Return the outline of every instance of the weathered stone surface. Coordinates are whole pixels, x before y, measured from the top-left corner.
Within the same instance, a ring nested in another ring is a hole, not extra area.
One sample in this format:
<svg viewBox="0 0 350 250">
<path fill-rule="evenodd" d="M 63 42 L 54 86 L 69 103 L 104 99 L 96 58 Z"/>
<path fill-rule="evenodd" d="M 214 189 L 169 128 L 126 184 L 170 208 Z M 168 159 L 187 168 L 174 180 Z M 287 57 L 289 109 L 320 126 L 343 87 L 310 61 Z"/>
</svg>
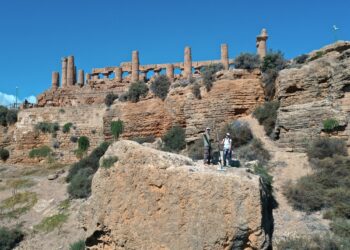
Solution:
<svg viewBox="0 0 350 250">
<path fill-rule="evenodd" d="M 103 140 L 103 115 L 105 110 L 105 106 L 86 106 L 61 108 L 55 107 L 36 108 L 21 110 L 18 114 L 18 120 L 14 134 L 15 142 L 13 145 L 15 148 L 8 161 L 12 163 L 31 164 L 38 163 L 41 159 L 32 159 L 28 157 L 30 150 L 45 145 L 49 146 L 53 151 L 55 159 L 61 163 L 74 163 L 77 159 L 74 153 L 78 146 L 77 143 L 71 141 L 72 136 L 78 137 L 83 135 L 88 137 L 90 142 L 89 152 L 99 145 Z M 52 138 L 52 134 L 35 131 L 35 125 L 40 122 L 57 122 L 61 128 L 67 123 L 71 122 L 73 125 L 68 133 L 63 133 L 62 129 L 58 131 L 56 138 Z M 52 148 L 53 141 L 59 142 L 59 148 Z"/>
<path fill-rule="evenodd" d="M 310 140 L 323 134 L 323 121 L 330 118 L 336 119 L 339 123 L 341 131 L 332 134 L 335 136 L 343 138 L 347 140 L 348 146 L 350 146 L 350 108 L 350 42 L 341 42 L 326 47 L 320 50 L 311 53 L 310 58 L 315 59 L 299 68 L 286 69 L 280 72 L 277 82 L 277 90 L 276 95 L 280 102 L 281 107 L 278 113 L 277 123 L 277 127 L 280 131 L 280 142 L 282 146 L 293 148 L 298 151 L 302 151 L 306 146 Z M 313 58 L 315 54 L 324 55 L 318 59 Z"/>
<path fill-rule="evenodd" d="M 171 90 L 164 102 L 158 98 L 149 98 L 136 103 L 130 103 L 116 102 L 104 116 L 104 133 L 107 138 L 111 138 L 110 131 L 110 121 L 120 119 L 125 122 L 125 130 L 122 137 L 128 138 L 151 135 L 158 137 L 162 136 L 172 125 L 178 124 L 186 128 L 186 136 L 189 141 L 196 139 L 204 129 L 208 126 L 218 129 L 226 122 L 251 113 L 254 109 L 264 101 L 264 93 L 261 85 L 260 76 L 253 73 L 248 76 L 237 77 L 238 72 L 234 71 L 230 71 L 232 80 L 227 80 L 223 79 L 215 82 L 212 90 L 208 93 L 203 87 L 201 91 L 202 99 L 199 100 L 193 96 L 191 86 L 184 88 L 176 88 Z"/>
<path fill-rule="evenodd" d="M 82 226 L 87 229 L 88 237 L 86 242 L 89 249 L 267 249 L 270 243 L 269 231 L 266 227 L 269 216 L 265 206 L 264 190 L 258 176 L 248 173 L 242 169 L 236 169 L 232 171 L 220 172 L 200 165 L 196 165 L 189 159 L 182 156 L 155 150 L 130 141 L 119 141 L 110 146 L 103 158 L 117 156 L 119 160 L 109 169 L 100 168 L 93 178 L 92 189 L 92 195 L 81 210 L 81 218 Z"/>
</svg>

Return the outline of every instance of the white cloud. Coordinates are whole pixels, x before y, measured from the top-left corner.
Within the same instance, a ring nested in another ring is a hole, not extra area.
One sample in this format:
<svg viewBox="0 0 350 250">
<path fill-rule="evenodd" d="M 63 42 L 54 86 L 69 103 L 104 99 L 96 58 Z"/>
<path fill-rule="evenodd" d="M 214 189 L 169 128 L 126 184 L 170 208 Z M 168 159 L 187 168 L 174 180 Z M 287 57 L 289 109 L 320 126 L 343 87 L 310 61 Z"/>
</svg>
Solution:
<svg viewBox="0 0 350 250">
<path fill-rule="evenodd" d="M 0 105 L 2 105 L 7 106 L 15 103 L 16 99 L 17 98 L 13 95 L 11 95 L 4 93 L 0 92 Z M 18 103 L 22 103 L 25 99 L 31 103 L 36 103 L 36 97 L 34 96 L 28 96 L 30 97 L 25 97 L 23 100 L 19 99 L 17 101 Z"/>
</svg>

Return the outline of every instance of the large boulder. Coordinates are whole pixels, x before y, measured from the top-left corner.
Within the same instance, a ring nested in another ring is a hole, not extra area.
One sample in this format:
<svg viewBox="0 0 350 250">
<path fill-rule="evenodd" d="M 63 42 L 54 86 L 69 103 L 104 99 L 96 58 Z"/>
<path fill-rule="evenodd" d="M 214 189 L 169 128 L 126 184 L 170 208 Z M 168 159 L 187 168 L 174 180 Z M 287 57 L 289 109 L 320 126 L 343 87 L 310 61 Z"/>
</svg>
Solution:
<svg viewBox="0 0 350 250">
<path fill-rule="evenodd" d="M 210 167 L 206 167 L 183 156 L 156 150 L 131 141 L 118 141 L 109 147 L 102 159 L 117 156 L 119 160 L 110 168 L 100 168 L 95 175 L 92 182 L 92 195 L 86 202 L 81 212 L 81 219 L 82 225 L 90 236 L 86 239 L 87 246 L 91 249 L 267 249 L 270 244 L 271 225 L 272 221 L 271 213 L 266 202 L 266 194 L 260 178 L 256 175 L 249 173 L 244 169 L 234 169 L 223 172 Z"/>
</svg>

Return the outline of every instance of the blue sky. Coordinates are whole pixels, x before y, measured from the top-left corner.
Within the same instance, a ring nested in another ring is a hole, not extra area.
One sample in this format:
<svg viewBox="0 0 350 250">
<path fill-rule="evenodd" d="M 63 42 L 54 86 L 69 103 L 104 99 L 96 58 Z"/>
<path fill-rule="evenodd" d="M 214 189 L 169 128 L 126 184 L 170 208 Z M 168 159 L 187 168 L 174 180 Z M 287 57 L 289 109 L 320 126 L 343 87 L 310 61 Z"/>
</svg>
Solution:
<svg viewBox="0 0 350 250">
<path fill-rule="evenodd" d="M 288 59 L 321 47 L 334 41 L 332 29 L 333 23 L 339 27 L 338 38 L 342 40 L 350 40 L 350 1 L 342 0 L 325 1 L 301 0 L 288 1 L 274 0 L 261 1 L 253 0 L 210 0 L 193 1 L 139 0 L 129 1 L 107 0 L 52 0 L 48 1 L 36 0 L 2 0 L 0 10 L 0 102 L 4 103 L 4 94 L 14 95 L 16 86 L 18 86 L 20 99 L 39 94 L 50 87 L 51 71 L 60 71 L 60 57 L 74 54 L 77 67 L 89 73 L 93 67 L 113 66 L 130 59 L 132 50 L 139 50 L 141 64 L 173 62 L 182 61 L 184 46 L 191 46 L 193 60 L 204 60 L 220 58 L 220 43 L 228 43 L 231 58 L 242 52 L 255 52 L 255 37 L 265 26 L 269 34 L 268 47 L 283 52 Z"/>
</svg>

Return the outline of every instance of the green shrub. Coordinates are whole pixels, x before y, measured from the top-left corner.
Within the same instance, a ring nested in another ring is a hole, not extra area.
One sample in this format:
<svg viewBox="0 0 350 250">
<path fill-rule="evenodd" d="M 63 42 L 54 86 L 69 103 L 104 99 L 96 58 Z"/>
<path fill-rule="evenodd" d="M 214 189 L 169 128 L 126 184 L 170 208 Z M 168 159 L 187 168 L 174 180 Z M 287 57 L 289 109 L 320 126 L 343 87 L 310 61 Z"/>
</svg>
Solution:
<svg viewBox="0 0 350 250">
<path fill-rule="evenodd" d="M 280 51 L 275 52 L 271 51 L 269 51 L 262 61 L 261 68 L 262 72 L 266 72 L 267 70 L 271 70 L 271 69 L 279 71 L 285 68 L 287 64 L 287 62 L 282 52 Z"/>
<path fill-rule="evenodd" d="M 279 107 L 279 102 L 275 101 L 271 101 L 273 102 L 266 102 L 261 106 L 257 108 L 256 109 L 253 113 L 253 115 L 259 122 L 259 124 L 263 125 L 266 133 L 267 135 L 272 136 L 272 133 L 275 127 L 276 122 L 277 118 L 277 111 Z"/>
<path fill-rule="evenodd" d="M 123 120 L 122 122 L 119 118 L 117 121 L 112 121 L 111 124 L 111 133 L 113 136 L 115 140 L 119 138 L 119 136 L 123 133 L 124 129 L 124 125 Z"/>
<path fill-rule="evenodd" d="M 330 132 L 334 131 L 339 127 L 339 123 L 336 119 L 330 118 L 331 119 L 327 119 L 323 121 L 323 130 L 326 132 Z"/>
<path fill-rule="evenodd" d="M 276 249 L 281 250 L 331 250 L 346 249 L 348 248 L 343 248 L 344 244 L 340 242 L 336 239 L 333 237 L 328 236 L 330 235 L 323 235 L 321 236 L 317 235 L 313 235 L 309 237 L 291 237 L 281 240 L 276 243 Z"/>
<path fill-rule="evenodd" d="M 350 239 L 350 220 L 346 219 L 346 220 L 338 218 L 331 223 L 330 227 L 333 232 L 337 235 L 345 238 Z"/>
<path fill-rule="evenodd" d="M 44 133 L 50 133 L 52 134 L 58 131 L 59 129 L 59 124 L 57 122 L 55 123 L 41 122 L 37 124 L 36 123 L 35 129 L 38 131 L 40 131 Z"/>
<path fill-rule="evenodd" d="M 62 132 L 65 133 L 69 133 L 70 132 L 70 128 L 74 125 L 70 122 L 65 124 L 64 125 L 62 129 Z"/>
<path fill-rule="evenodd" d="M 0 158 L 2 161 L 6 161 L 9 157 L 10 155 L 8 150 L 4 148 L 1 148 L 0 151 Z"/>
<path fill-rule="evenodd" d="M 128 100 L 130 100 L 132 102 L 137 102 L 139 101 L 141 97 L 146 97 L 147 94 L 149 90 L 147 86 L 144 82 L 138 81 L 133 83 L 132 83 L 129 88 L 128 93 Z"/>
<path fill-rule="evenodd" d="M 113 157 L 104 158 L 102 162 L 102 167 L 104 168 L 108 168 L 112 167 L 114 163 L 118 161 L 118 157 L 116 156 L 111 156 Z"/>
<path fill-rule="evenodd" d="M 34 226 L 34 229 L 38 231 L 46 232 L 47 233 L 52 231 L 58 227 L 59 227 L 64 223 L 66 222 L 69 216 L 68 215 L 63 213 L 60 213 L 58 214 L 44 218 L 39 224 Z"/>
<path fill-rule="evenodd" d="M 132 140 L 139 143 L 140 144 L 147 143 L 151 143 L 155 142 L 156 139 L 154 135 L 151 135 L 147 136 L 143 136 L 145 137 L 139 136 L 141 137 L 134 137 L 130 139 Z"/>
<path fill-rule="evenodd" d="M 86 152 L 88 149 L 90 145 L 89 138 L 85 136 L 81 136 L 80 138 L 79 136 L 78 143 L 78 149 L 84 152 Z"/>
<path fill-rule="evenodd" d="M 196 160 L 200 160 L 204 158 L 204 144 L 202 139 L 198 139 L 188 145 L 188 155 L 191 159 Z"/>
<path fill-rule="evenodd" d="M 180 151 L 180 150 L 185 148 L 186 144 L 185 139 L 185 131 L 182 127 L 175 125 L 163 136 L 162 140 L 164 144 L 163 149 L 167 151 L 171 151 L 176 152 Z"/>
<path fill-rule="evenodd" d="M 248 143 L 253 139 L 253 135 L 251 130 L 248 124 L 244 122 L 236 121 L 232 121 L 234 122 L 226 124 L 221 130 L 220 133 L 220 138 L 224 138 L 227 132 L 228 134 L 229 132 L 232 140 L 232 147 L 237 148 L 244 145 Z"/>
<path fill-rule="evenodd" d="M 4 106 L 0 105 L 0 125 L 5 126 L 7 126 L 7 121 L 6 116 L 7 118 L 8 109 Z"/>
<path fill-rule="evenodd" d="M 104 101 L 107 107 L 109 107 L 113 104 L 114 100 L 118 99 L 118 95 L 113 93 L 108 93 L 105 98 L 105 101 Z"/>
<path fill-rule="evenodd" d="M 41 157 L 46 157 L 50 155 L 52 151 L 50 147 L 46 146 L 41 146 L 41 147 L 34 149 L 33 149 L 29 152 L 29 156 L 30 158 Z"/>
<path fill-rule="evenodd" d="M 196 83 L 194 85 L 193 83 L 192 89 L 192 93 L 197 99 L 201 99 L 201 94 L 200 85 Z"/>
<path fill-rule="evenodd" d="M 308 58 L 309 56 L 307 54 L 303 54 L 299 56 L 298 55 L 295 59 L 294 57 L 294 61 L 298 64 L 304 64 Z"/>
<path fill-rule="evenodd" d="M 6 118 L 7 125 L 9 125 L 13 124 L 17 122 L 18 111 L 14 109 L 9 109 L 7 113 Z"/>
<path fill-rule="evenodd" d="M 234 61 L 234 67 L 237 69 L 241 69 L 252 70 L 258 68 L 259 68 L 261 61 L 260 63 L 260 59 L 258 55 L 249 53 L 241 53 L 239 56 L 238 55 Z"/>
<path fill-rule="evenodd" d="M 322 137 L 315 140 L 311 142 L 307 149 L 307 154 L 309 159 L 315 158 L 319 159 L 323 159 L 327 157 L 332 157 L 337 154 L 346 156 L 347 154 L 347 147 L 345 141 L 335 138 Z"/>
<path fill-rule="evenodd" d="M 263 79 L 265 94 L 267 99 L 270 100 L 274 97 L 275 91 L 275 82 L 277 78 L 278 74 L 279 71 L 283 69 L 287 66 L 287 62 L 284 57 L 284 56 L 280 51 L 276 52 L 274 52 L 270 51 L 264 58 L 261 65 L 261 69 L 263 73 Z"/>
<path fill-rule="evenodd" d="M 265 149 L 264 148 L 260 140 L 255 138 L 251 140 L 251 142 L 239 148 L 236 152 L 238 156 L 238 158 L 248 161 L 259 160 L 260 164 L 264 165 L 270 160 L 270 156 L 269 152 Z"/>
<path fill-rule="evenodd" d="M 212 64 L 208 66 L 203 66 L 205 67 L 201 68 L 201 73 L 203 78 L 203 82 L 205 86 L 207 91 L 210 91 L 213 85 L 213 81 L 215 80 L 215 73 L 223 69 L 224 68 L 222 64 L 218 63 L 220 64 Z"/>
<path fill-rule="evenodd" d="M 318 59 L 322 57 L 326 54 L 324 51 L 317 51 L 315 55 L 308 60 L 311 61 Z"/>
<path fill-rule="evenodd" d="M 70 247 L 69 250 L 85 250 L 86 245 L 85 244 L 85 240 L 80 240 L 71 244 L 70 243 Z"/>
<path fill-rule="evenodd" d="M 109 144 L 105 142 L 98 147 L 92 151 L 90 155 L 82 159 L 78 162 L 72 165 L 68 173 L 66 180 L 69 184 L 68 189 L 69 196 L 72 198 L 87 198 L 91 193 L 91 184 L 92 178 L 95 173 L 99 167 L 99 160 L 104 154 L 108 148 Z"/>
<path fill-rule="evenodd" d="M 3 250 L 10 250 L 16 247 L 18 243 L 22 241 L 24 237 L 24 234 L 19 228 L 11 229 L 4 227 L 0 227 L 0 249 Z"/>
<path fill-rule="evenodd" d="M 168 77 L 164 75 L 159 75 L 161 76 L 156 77 L 154 81 L 152 83 L 150 87 L 153 93 L 158 97 L 163 100 L 166 98 L 169 91 L 170 85 L 171 84 L 169 79 Z"/>
</svg>

